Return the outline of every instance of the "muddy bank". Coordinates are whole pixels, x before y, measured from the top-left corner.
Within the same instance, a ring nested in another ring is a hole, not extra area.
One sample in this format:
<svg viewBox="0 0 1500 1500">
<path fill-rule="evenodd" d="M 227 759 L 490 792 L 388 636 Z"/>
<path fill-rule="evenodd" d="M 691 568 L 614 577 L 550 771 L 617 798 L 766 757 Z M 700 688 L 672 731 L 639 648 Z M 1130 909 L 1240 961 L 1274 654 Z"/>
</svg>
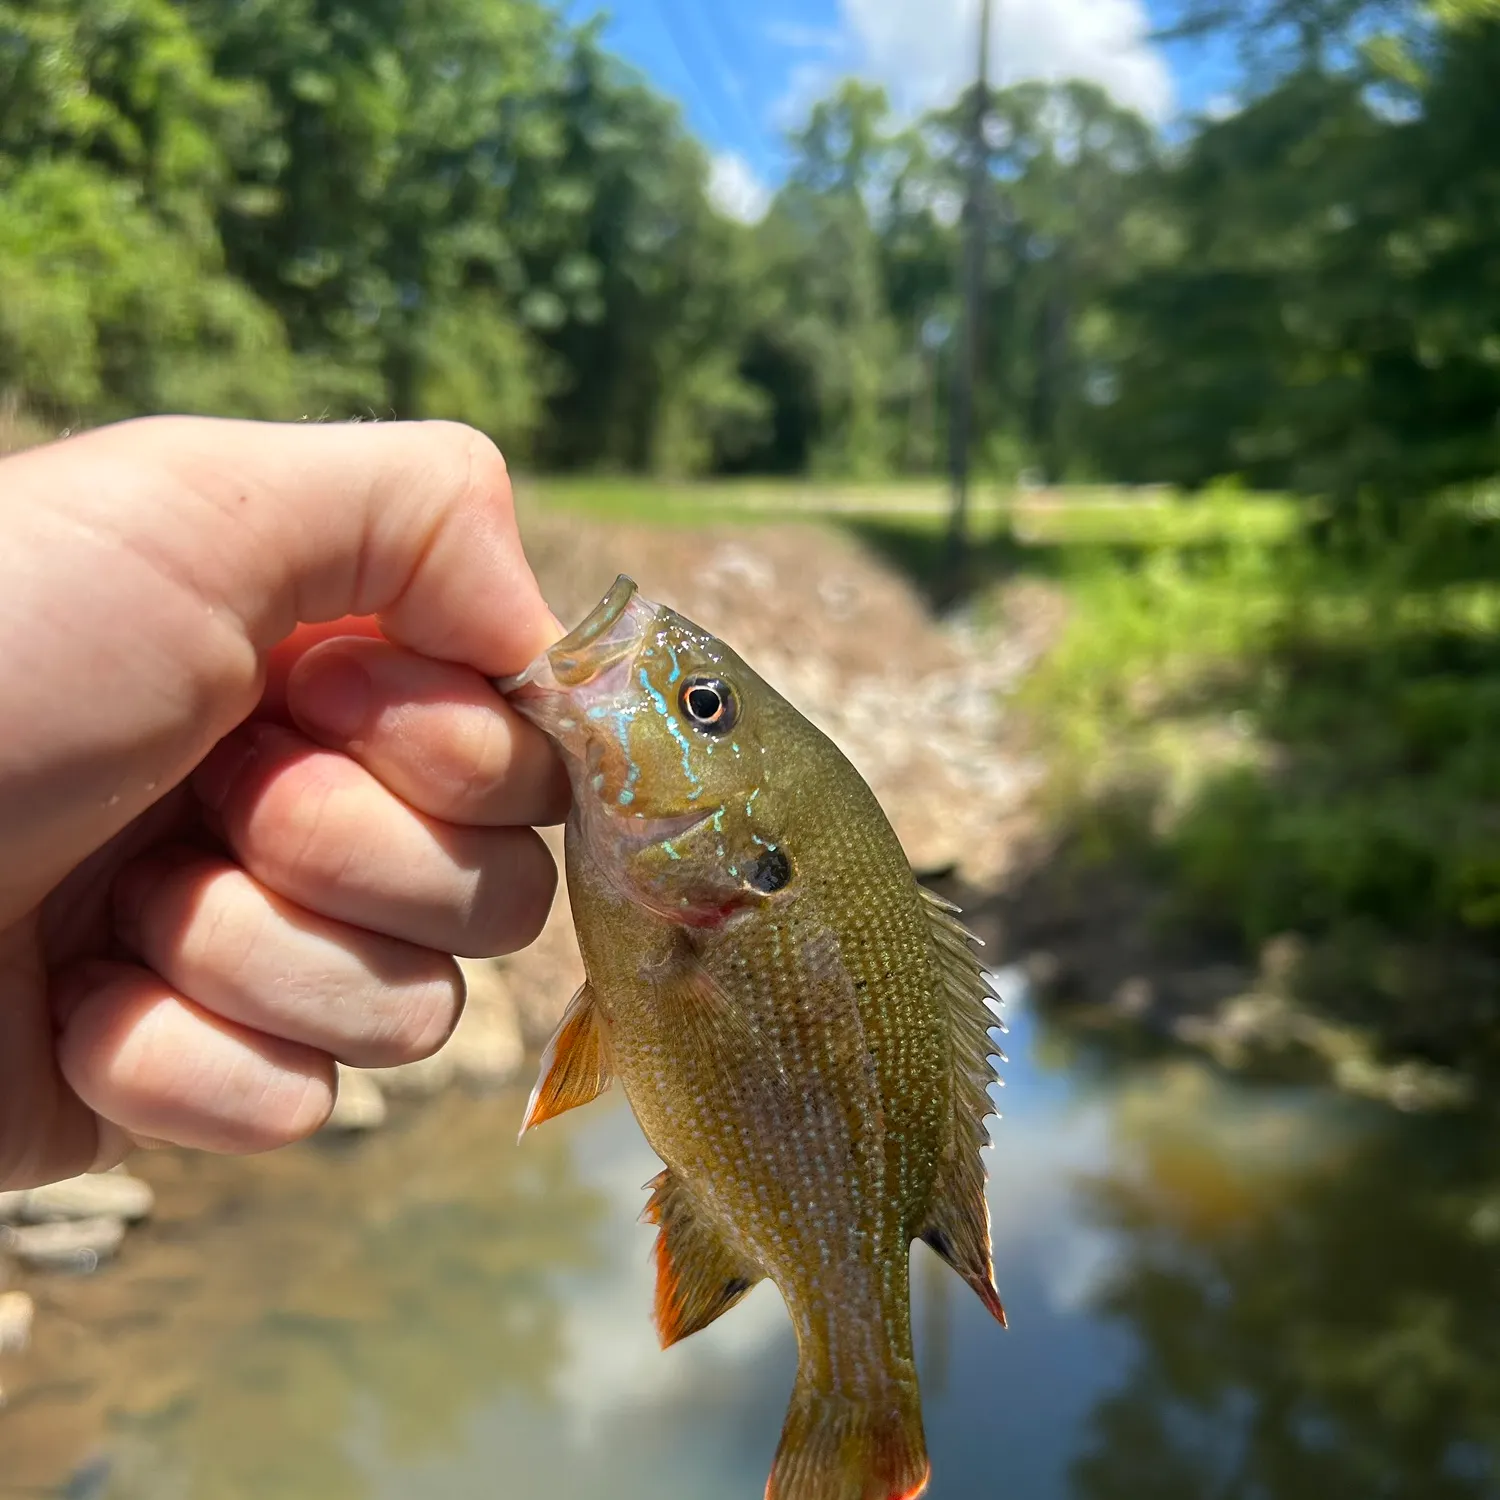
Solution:
<svg viewBox="0 0 1500 1500">
<path fill-rule="evenodd" d="M 1035 1005 L 1080 1033 L 1092 1033 L 1123 1056 L 1184 1050 L 1204 1053 L 1223 1069 L 1268 1082 L 1321 1084 L 1413 1114 L 1467 1109 L 1478 1100 L 1471 1078 L 1423 1057 L 1392 1055 L 1377 1029 L 1330 1022 L 1314 1014 L 1304 1000 L 1304 985 L 1318 955 L 1296 934 L 1277 935 L 1248 956 L 1231 938 L 1184 923 L 1173 908 L 1170 894 L 1150 872 L 1122 860 L 1100 863 L 1037 815 L 1011 846 L 1008 878 L 990 887 L 956 884 L 944 893 L 965 906 L 971 926 L 1026 972 Z"/>
</svg>

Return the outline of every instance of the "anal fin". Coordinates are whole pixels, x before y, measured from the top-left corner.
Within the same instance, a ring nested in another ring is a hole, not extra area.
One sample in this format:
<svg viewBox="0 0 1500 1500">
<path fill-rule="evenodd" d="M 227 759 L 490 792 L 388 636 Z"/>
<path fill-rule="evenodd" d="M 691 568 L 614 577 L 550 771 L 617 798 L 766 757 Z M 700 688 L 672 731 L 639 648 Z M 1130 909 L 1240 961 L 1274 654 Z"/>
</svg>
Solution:
<svg viewBox="0 0 1500 1500">
<path fill-rule="evenodd" d="M 656 1285 L 654 1320 L 663 1349 L 707 1326 L 739 1302 L 764 1274 L 725 1244 L 720 1233 L 705 1217 L 669 1167 L 649 1183 L 652 1193 L 642 1219 L 660 1227 L 655 1249 Z"/>
<path fill-rule="evenodd" d="M 600 1030 L 596 1000 L 586 981 L 573 997 L 543 1055 L 538 1080 L 532 1092 L 521 1129 L 522 1136 L 534 1126 L 578 1106 L 589 1103 L 606 1089 L 612 1079 Z"/>
<path fill-rule="evenodd" d="M 929 1224 L 920 1237 L 972 1287 L 986 1307 L 1002 1326 L 1007 1326 L 1006 1313 L 994 1282 L 989 1216 L 983 1193 L 983 1173 L 979 1171 L 978 1191 L 959 1194 L 949 1190 L 940 1182 L 929 1216 Z"/>
</svg>

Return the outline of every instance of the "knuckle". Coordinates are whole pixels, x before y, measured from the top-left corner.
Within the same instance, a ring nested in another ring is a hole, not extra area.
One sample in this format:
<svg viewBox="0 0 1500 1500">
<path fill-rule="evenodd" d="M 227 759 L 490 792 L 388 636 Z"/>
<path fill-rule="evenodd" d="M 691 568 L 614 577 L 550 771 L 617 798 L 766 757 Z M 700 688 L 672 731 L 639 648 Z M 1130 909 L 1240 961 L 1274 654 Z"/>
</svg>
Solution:
<svg viewBox="0 0 1500 1500">
<path fill-rule="evenodd" d="M 499 485 L 508 489 L 508 466 L 501 450 L 490 437 L 474 428 L 460 426 L 459 430 L 464 434 L 465 452 L 470 472 L 471 483 L 479 483 L 488 489 Z"/>
<path fill-rule="evenodd" d="M 507 726 L 499 714 L 463 712 L 453 715 L 445 733 L 433 744 L 429 767 L 431 776 L 443 787 L 456 817 L 482 813 L 492 803 L 510 768 L 510 739 Z"/>
<path fill-rule="evenodd" d="M 288 895 L 336 883 L 345 875 L 357 849 L 357 815 L 351 804 L 355 799 L 334 784 L 331 777 L 320 772 L 314 759 L 273 779 L 264 792 L 258 818 L 264 838 L 255 840 L 257 862 L 277 885 L 288 887 Z"/>
<path fill-rule="evenodd" d="M 466 507 L 493 515 L 497 509 L 509 517 L 513 508 L 513 497 L 507 463 L 499 448 L 488 436 L 473 429 L 463 429 L 466 434 L 464 450 L 466 473 L 463 489 L 463 502 Z"/>
<path fill-rule="evenodd" d="M 234 981 L 251 970 L 270 915 L 263 901 L 252 899 L 249 881 L 241 872 L 226 869 L 199 873 L 197 878 L 184 878 L 176 897 L 180 903 L 178 921 L 180 966 L 187 975 L 212 973 Z M 179 965 L 168 955 L 168 966 L 175 970 Z"/>
<path fill-rule="evenodd" d="M 508 466 L 500 449 L 492 439 L 477 429 L 462 423 L 439 419 L 431 419 L 422 423 L 424 432 L 452 456 L 456 471 L 462 475 L 461 486 L 470 496 L 483 496 L 492 500 L 497 490 L 509 496 Z"/>
</svg>

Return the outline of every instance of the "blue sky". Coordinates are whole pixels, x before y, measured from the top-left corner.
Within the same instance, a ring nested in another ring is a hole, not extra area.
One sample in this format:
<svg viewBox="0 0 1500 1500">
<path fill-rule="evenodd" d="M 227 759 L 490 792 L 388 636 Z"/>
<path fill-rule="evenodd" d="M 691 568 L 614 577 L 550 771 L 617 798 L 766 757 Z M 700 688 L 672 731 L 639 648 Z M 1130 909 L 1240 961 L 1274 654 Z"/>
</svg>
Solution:
<svg viewBox="0 0 1500 1500">
<path fill-rule="evenodd" d="M 722 181 L 751 208 L 756 195 L 781 174 L 783 133 L 804 107 L 838 77 L 854 72 L 885 84 L 900 108 L 914 110 L 952 96 L 970 67 L 979 0 L 569 0 L 568 11 L 577 20 L 603 10 L 609 17 L 609 45 L 644 71 L 657 87 L 680 103 L 692 128 L 719 158 Z M 1183 109 L 1200 108 L 1229 85 L 1230 69 L 1193 48 L 1160 49 L 1149 41 L 1150 29 L 1164 14 L 1163 0 L 995 0 L 997 21 L 993 60 L 1002 81 L 1039 76 L 1095 77 L 1123 100 L 1164 122 Z"/>
</svg>

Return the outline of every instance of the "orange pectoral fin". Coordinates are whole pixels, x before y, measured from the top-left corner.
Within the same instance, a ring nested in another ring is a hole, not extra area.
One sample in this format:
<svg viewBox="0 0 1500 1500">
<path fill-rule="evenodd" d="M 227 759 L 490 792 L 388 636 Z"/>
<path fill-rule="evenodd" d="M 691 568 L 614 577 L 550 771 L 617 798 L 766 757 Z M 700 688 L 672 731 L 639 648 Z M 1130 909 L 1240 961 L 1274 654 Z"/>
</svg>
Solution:
<svg viewBox="0 0 1500 1500">
<path fill-rule="evenodd" d="M 537 1082 L 530 1097 L 520 1134 L 570 1109 L 590 1102 L 608 1087 L 612 1077 L 604 1048 L 595 998 L 587 982 L 576 992 L 544 1053 Z"/>
</svg>

